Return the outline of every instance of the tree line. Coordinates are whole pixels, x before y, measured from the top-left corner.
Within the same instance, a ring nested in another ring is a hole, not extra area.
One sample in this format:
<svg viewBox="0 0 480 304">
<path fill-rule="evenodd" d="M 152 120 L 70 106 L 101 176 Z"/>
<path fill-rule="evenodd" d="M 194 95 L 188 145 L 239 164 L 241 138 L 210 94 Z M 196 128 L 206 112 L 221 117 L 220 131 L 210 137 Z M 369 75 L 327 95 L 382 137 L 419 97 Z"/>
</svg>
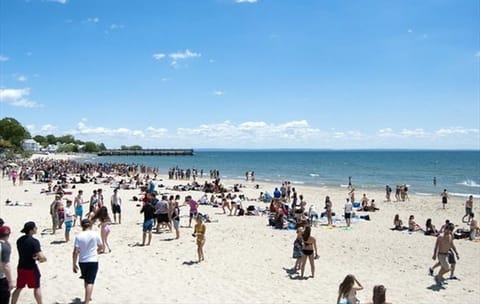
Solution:
<svg viewBox="0 0 480 304">
<path fill-rule="evenodd" d="M 15 119 L 10 117 L 6 117 L 0 120 L 0 149 L 8 153 L 23 153 L 25 152 L 22 146 L 23 141 L 27 139 L 32 139 L 31 135 L 25 127 Z M 58 145 L 58 152 L 80 152 L 93 153 L 105 150 L 107 149 L 103 143 L 98 144 L 91 141 L 86 141 L 86 142 L 76 139 L 71 135 L 66 135 L 57 137 L 52 134 L 44 136 L 38 134 L 32 138 L 42 147 L 45 148 L 49 145 Z"/>
</svg>

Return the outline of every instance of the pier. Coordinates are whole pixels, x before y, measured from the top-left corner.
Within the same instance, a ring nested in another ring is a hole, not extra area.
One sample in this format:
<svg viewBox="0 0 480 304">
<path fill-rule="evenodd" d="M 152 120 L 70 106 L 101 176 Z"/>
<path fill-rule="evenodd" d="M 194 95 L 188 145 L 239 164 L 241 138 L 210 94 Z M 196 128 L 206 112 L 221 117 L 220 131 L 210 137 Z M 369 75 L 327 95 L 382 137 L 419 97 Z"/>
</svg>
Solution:
<svg viewBox="0 0 480 304">
<path fill-rule="evenodd" d="M 150 149 L 132 150 L 111 149 L 102 151 L 97 154 L 99 156 L 127 156 L 131 155 L 138 156 L 191 156 L 195 153 L 193 149 Z"/>
</svg>

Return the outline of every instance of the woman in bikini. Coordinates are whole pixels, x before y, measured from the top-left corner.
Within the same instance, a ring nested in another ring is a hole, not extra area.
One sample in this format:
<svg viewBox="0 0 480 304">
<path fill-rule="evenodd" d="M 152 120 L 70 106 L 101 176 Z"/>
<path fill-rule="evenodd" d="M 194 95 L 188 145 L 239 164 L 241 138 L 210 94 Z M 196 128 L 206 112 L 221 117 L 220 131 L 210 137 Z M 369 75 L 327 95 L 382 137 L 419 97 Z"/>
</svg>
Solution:
<svg viewBox="0 0 480 304">
<path fill-rule="evenodd" d="M 314 258 L 318 257 L 317 251 L 316 240 L 312 235 L 311 237 L 311 228 L 310 226 L 306 226 L 303 235 L 303 244 L 302 251 L 303 255 L 301 265 L 301 278 L 304 278 L 304 271 L 306 263 L 308 257 L 311 268 L 311 277 L 314 278 L 315 268 L 314 262 Z"/>
<path fill-rule="evenodd" d="M 359 303 L 359 301 L 356 296 L 356 292 L 363 289 L 363 287 L 353 275 L 349 274 L 344 279 L 342 283 L 341 283 L 339 287 L 339 291 L 337 300 L 337 304 L 339 304 L 342 298 L 347 300 L 347 304 L 355 304 Z"/>
<path fill-rule="evenodd" d="M 194 230 L 193 236 L 196 237 L 198 260 L 199 262 L 204 260 L 203 247 L 205 243 L 205 236 L 206 228 L 205 224 L 203 224 L 201 215 L 198 214 L 196 218 L 197 224 L 195 225 Z"/>
<path fill-rule="evenodd" d="M 101 231 L 102 248 L 102 253 L 106 253 L 106 248 L 111 253 L 111 249 L 108 243 L 108 237 L 110 232 L 110 228 L 111 220 L 108 213 L 108 209 L 104 206 L 102 206 L 94 216 L 92 220 L 93 221 L 97 220 L 97 218 L 100 222 L 99 227 Z"/>
</svg>

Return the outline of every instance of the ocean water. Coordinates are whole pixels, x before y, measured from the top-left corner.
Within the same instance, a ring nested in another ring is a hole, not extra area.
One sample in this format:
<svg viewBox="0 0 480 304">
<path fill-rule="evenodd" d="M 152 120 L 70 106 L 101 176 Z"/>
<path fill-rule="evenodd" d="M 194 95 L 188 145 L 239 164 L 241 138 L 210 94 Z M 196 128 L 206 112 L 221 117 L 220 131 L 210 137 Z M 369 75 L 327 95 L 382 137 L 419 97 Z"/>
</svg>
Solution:
<svg viewBox="0 0 480 304">
<path fill-rule="evenodd" d="M 203 150 L 195 152 L 194 156 L 112 156 L 94 157 L 82 160 L 91 162 L 106 163 L 116 163 L 139 164 L 157 168 L 164 174 L 170 168 L 176 166 L 183 169 L 192 168 L 203 169 L 206 175 L 212 169 L 218 169 L 222 178 L 245 181 L 245 171 L 255 171 L 256 181 L 265 181 L 275 183 L 280 183 L 286 180 L 291 181 L 293 185 L 302 185 L 340 187 L 348 187 L 348 177 L 351 176 L 353 185 L 358 188 L 371 188 L 377 190 L 383 190 L 387 184 L 394 188 L 398 184 L 408 184 L 411 193 L 422 195 L 438 195 L 445 187 L 452 196 L 465 196 L 471 194 L 480 199 L 480 151 L 334 151 L 257 151 L 213 151 Z M 433 177 L 436 177 L 437 185 L 433 185 Z"/>
</svg>

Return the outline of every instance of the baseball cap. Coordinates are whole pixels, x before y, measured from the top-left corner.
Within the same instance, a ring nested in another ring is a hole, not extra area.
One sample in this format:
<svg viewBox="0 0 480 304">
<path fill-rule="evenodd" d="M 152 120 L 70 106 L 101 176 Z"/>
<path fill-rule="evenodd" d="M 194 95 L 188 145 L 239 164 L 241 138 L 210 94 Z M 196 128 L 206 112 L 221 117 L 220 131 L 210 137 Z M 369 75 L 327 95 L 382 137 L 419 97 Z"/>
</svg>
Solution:
<svg viewBox="0 0 480 304">
<path fill-rule="evenodd" d="M 20 231 L 23 233 L 27 233 L 32 230 L 36 227 L 36 224 L 32 221 L 30 221 L 25 223 L 23 229 Z"/>
<path fill-rule="evenodd" d="M 11 230 L 9 226 L 4 225 L 0 227 L 0 237 L 2 237 L 10 234 L 11 232 Z"/>
</svg>

